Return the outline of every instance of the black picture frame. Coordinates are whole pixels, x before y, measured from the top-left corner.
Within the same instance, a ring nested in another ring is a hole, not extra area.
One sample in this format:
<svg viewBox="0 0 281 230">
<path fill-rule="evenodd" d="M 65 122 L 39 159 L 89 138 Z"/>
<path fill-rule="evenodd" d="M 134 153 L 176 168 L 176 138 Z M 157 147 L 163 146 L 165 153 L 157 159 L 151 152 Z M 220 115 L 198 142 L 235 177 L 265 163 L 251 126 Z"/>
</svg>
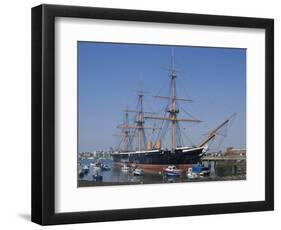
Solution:
<svg viewBox="0 0 281 230">
<path fill-rule="evenodd" d="M 53 5 L 41 5 L 32 8 L 32 210 L 32 221 L 42 225 L 65 224 L 89 222 L 111 221 L 150 218 L 155 218 L 217 214 L 274 210 L 274 204 L 274 20 L 270 19 L 192 14 L 118 9 Z M 265 89 L 266 95 L 265 116 L 266 120 L 265 135 L 265 201 L 195 205 L 166 207 L 144 208 L 64 213 L 55 213 L 55 90 L 55 48 L 54 44 L 55 30 L 55 17 L 62 17 L 117 20 L 162 23 L 185 24 L 219 26 L 265 29 Z"/>
</svg>

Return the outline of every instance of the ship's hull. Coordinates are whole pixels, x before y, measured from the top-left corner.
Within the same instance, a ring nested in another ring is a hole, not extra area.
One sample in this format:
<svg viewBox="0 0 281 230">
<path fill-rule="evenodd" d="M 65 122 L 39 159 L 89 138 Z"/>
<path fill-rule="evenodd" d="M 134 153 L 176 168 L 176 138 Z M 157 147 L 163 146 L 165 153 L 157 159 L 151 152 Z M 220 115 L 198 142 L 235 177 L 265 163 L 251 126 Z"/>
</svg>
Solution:
<svg viewBox="0 0 281 230">
<path fill-rule="evenodd" d="M 199 148 L 179 149 L 174 152 L 167 150 L 158 150 L 146 151 L 136 152 L 120 153 L 116 153 L 112 154 L 113 161 L 118 164 L 122 164 L 127 163 L 131 165 L 138 165 L 136 166 L 145 170 L 143 171 L 150 172 L 159 172 L 169 165 L 174 165 L 178 168 L 184 170 L 182 171 L 187 171 L 189 167 L 193 165 L 198 163 L 203 155 L 204 150 L 203 146 Z"/>
</svg>

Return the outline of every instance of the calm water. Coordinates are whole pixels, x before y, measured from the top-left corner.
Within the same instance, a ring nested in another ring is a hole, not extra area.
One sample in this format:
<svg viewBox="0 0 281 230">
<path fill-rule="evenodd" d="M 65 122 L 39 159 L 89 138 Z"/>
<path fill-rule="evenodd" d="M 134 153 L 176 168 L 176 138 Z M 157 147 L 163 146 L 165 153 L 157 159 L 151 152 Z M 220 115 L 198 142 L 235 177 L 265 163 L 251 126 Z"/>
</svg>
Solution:
<svg viewBox="0 0 281 230">
<path fill-rule="evenodd" d="M 90 172 L 86 174 L 78 179 L 78 185 L 81 186 L 107 185 L 122 184 L 142 184 L 165 183 L 181 182 L 204 181 L 209 181 L 232 180 L 246 179 L 246 162 L 235 162 L 217 163 L 211 162 L 209 166 L 210 168 L 210 175 L 205 177 L 201 178 L 188 179 L 186 174 L 182 174 L 181 177 L 168 177 L 161 174 L 156 174 L 146 173 L 141 176 L 135 176 L 130 172 L 122 172 L 120 166 L 115 165 L 111 160 L 100 160 L 101 163 L 106 164 L 112 169 L 109 171 L 101 171 L 100 173 L 103 177 L 102 182 L 98 183 L 93 181 L 93 172 L 90 166 Z M 89 166 L 91 162 L 96 162 L 93 160 L 84 159 L 80 160 L 81 166 L 87 165 Z M 206 165 L 208 162 L 202 162 Z"/>
</svg>

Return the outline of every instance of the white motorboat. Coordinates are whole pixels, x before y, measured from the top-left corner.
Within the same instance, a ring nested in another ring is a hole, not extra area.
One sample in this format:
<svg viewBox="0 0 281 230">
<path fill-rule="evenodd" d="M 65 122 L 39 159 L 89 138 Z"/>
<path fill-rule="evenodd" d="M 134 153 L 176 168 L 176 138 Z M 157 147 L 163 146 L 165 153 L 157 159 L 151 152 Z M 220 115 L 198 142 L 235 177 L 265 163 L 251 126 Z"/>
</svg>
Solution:
<svg viewBox="0 0 281 230">
<path fill-rule="evenodd" d="M 133 174 L 136 176 L 140 176 L 144 174 L 144 170 L 139 168 L 135 168 L 137 169 L 134 169 Z"/>
<path fill-rule="evenodd" d="M 121 171 L 124 172 L 129 172 L 130 168 L 130 167 L 125 164 L 121 167 Z"/>
<path fill-rule="evenodd" d="M 169 166 L 163 170 L 164 175 L 169 176 L 180 176 L 182 172 L 182 170 L 176 168 L 176 166 L 172 165 Z"/>
</svg>

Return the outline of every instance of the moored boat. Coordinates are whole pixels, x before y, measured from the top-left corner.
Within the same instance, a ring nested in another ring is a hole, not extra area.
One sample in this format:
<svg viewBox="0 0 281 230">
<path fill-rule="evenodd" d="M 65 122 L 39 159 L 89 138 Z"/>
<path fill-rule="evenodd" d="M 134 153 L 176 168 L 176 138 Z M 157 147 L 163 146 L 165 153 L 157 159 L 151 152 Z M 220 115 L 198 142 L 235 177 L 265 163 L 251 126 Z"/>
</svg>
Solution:
<svg viewBox="0 0 281 230">
<path fill-rule="evenodd" d="M 125 164 L 121 167 L 121 171 L 124 172 L 129 172 L 130 168 L 130 167 Z"/>
<path fill-rule="evenodd" d="M 90 169 L 93 174 L 98 173 L 102 170 L 101 169 L 96 163 L 92 162 L 91 164 L 90 162 Z"/>
<path fill-rule="evenodd" d="M 195 178 L 209 176 L 210 174 L 210 169 L 199 163 L 197 164 L 188 170 L 187 175 L 187 176 L 189 179 L 193 179 Z"/>
<path fill-rule="evenodd" d="M 99 174 L 94 174 L 92 175 L 93 181 L 97 182 L 101 182 L 103 180 L 103 176 Z"/>
<path fill-rule="evenodd" d="M 142 176 L 144 174 L 144 170 L 140 168 L 136 168 L 135 170 L 134 168 L 133 175 L 136 176 Z"/>
<path fill-rule="evenodd" d="M 102 171 L 110 171 L 111 169 L 109 165 L 105 164 L 101 164 L 100 167 Z"/>
<path fill-rule="evenodd" d="M 83 178 L 84 176 L 84 174 L 82 169 L 78 169 L 78 172 L 79 178 Z"/>
<path fill-rule="evenodd" d="M 89 170 L 89 166 L 88 165 L 84 165 L 82 169 L 84 174 L 88 174 Z"/>
<path fill-rule="evenodd" d="M 84 172 L 82 168 L 81 163 L 79 163 L 78 166 L 78 174 L 79 178 L 83 178 L 84 176 Z"/>
<path fill-rule="evenodd" d="M 169 166 L 163 170 L 163 174 L 167 176 L 173 176 L 177 177 L 181 176 L 182 172 L 182 170 L 178 169 L 177 169 L 175 165 L 171 165 Z"/>
</svg>

